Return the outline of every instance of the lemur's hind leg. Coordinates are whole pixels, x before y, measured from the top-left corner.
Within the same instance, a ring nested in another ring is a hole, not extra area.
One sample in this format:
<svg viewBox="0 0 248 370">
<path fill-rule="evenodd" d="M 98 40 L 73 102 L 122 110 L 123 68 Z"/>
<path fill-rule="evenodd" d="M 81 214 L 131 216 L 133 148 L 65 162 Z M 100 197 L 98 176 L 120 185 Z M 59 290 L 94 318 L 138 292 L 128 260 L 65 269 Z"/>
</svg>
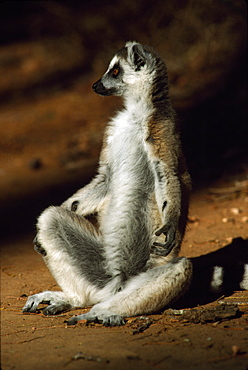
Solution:
<svg viewBox="0 0 248 370">
<path fill-rule="evenodd" d="M 108 282 L 110 278 L 106 273 L 104 269 L 104 263 L 103 250 L 99 234 L 93 225 L 84 218 L 62 207 L 49 207 L 40 216 L 37 223 L 38 231 L 36 242 L 39 246 L 38 249 L 42 252 L 44 260 L 51 272 L 62 289 L 62 292 L 58 292 L 48 291 L 33 295 L 29 297 L 23 309 L 24 312 L 34 312 L 40 303 L 49 303 L 49 306 L 44 309 L 44 314 L 54 314 L 60 311 L 74 307 L 83 307 L 86 305 L 97 303 L 99 301 L 96 295 Z"/>
<path fill-rule="evenodd" d="M 164 265 L 152 268 L 130 279 L 127 283 L 123 290 L 117 293 L 108 299 L 95 305 L 89 312 L 72 318 L 68 321 L 68 325 L 73 325 L 82 320 L 87 320 L 91 322 L 101 322 L 107 326 L 115 326 L 122 325 L 125 317 L 135 316 L 141 314 L 153 313 L 168 305 L 183 294 L 187 289 L 190 283 L 192 274 L 192 265 L 190 260 L 186 258 L 175 258 Z"/>
</svg>

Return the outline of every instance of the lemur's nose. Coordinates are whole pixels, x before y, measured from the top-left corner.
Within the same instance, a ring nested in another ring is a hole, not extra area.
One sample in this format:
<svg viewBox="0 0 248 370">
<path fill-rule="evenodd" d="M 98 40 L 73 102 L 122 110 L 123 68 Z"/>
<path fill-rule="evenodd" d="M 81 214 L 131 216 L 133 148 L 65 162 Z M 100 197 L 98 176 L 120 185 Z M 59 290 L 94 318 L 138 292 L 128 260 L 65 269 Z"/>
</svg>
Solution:
<svg viewBox="0 0 248 370">
<path fill-rule="evenodd" d="M 95 92 L 100 95 L 104 96 L 108 96 L 113 95 L 112 89 L 106 89 L 103 84 L 101 79 L 98 80 L 98 81 L 94 83 L 92 87 Z"/>
<path fill-rule="evenodd" d="M 96 81 L 92 86 L 92 88 L 96 93 L 97 91 L 97 87 L 99 83 L 100 80 Z"/>
<path fill-rule="evenodd" d="M 92 88 L 95 92 L 96 88 L 96 84 L 95 82 L 92 86 Z"/>
</svg>

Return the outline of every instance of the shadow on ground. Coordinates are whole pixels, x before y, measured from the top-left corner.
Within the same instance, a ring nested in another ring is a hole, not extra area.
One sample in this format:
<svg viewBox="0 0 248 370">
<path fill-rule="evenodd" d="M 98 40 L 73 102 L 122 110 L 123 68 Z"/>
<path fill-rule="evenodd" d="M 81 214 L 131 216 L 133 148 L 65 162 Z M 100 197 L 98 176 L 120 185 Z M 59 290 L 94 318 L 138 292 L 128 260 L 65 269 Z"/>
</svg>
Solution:
<svg viewBox="0 0 248 370">
<path fill-rule="evenodd" d="M 240 290 L 240 286 L 248 288 L 248 276 L 247 272 L 248 260 L 248 240 L 239 237 L 234 239 L 232 243 L 216 251 L 196 257 L 191 259 L 193 266 L 193 276 L 191 285 L 187 294 L 176 303 L 176 308 L 185 307 L 193 307 L 197 305 L 203 305 L 214 301 L 222 296 L 230 296 L 236 291 Z M 245 275 L 246 280 L 243 279 Z"/>
</svg>

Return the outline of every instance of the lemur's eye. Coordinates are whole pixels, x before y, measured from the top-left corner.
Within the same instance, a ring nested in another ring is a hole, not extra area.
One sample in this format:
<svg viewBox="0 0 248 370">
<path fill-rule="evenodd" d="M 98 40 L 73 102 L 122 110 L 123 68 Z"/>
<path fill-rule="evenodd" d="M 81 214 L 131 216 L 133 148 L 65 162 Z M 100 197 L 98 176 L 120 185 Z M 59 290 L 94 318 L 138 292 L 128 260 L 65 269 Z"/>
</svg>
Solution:
<svg viewBox="0 0 248 370">
<path fill-rule="evenodd" d="M 119 69 L 118 68 L 114 68 L 112 72 L 112 76 L 115 77 L 117 77 L 119 73 Z"/>
</svg>

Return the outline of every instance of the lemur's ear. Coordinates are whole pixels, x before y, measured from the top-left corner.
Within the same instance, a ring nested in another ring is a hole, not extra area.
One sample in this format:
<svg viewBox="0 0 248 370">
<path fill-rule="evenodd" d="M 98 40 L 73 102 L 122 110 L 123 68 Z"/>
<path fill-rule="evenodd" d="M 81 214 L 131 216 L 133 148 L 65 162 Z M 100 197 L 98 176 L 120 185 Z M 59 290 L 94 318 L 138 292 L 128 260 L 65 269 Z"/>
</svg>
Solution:
<svg viewBox="0 0 248 370">
<path fill-rule="evenodd" d="M 135 71 L 139 71 L 146 63 L 146 57 L 145 52 L 141 44 L 137 43 L 133 44 L 135 45 L 132 45 L 129 56 L 131 61 L 135 67 Z"/>
</svg>

